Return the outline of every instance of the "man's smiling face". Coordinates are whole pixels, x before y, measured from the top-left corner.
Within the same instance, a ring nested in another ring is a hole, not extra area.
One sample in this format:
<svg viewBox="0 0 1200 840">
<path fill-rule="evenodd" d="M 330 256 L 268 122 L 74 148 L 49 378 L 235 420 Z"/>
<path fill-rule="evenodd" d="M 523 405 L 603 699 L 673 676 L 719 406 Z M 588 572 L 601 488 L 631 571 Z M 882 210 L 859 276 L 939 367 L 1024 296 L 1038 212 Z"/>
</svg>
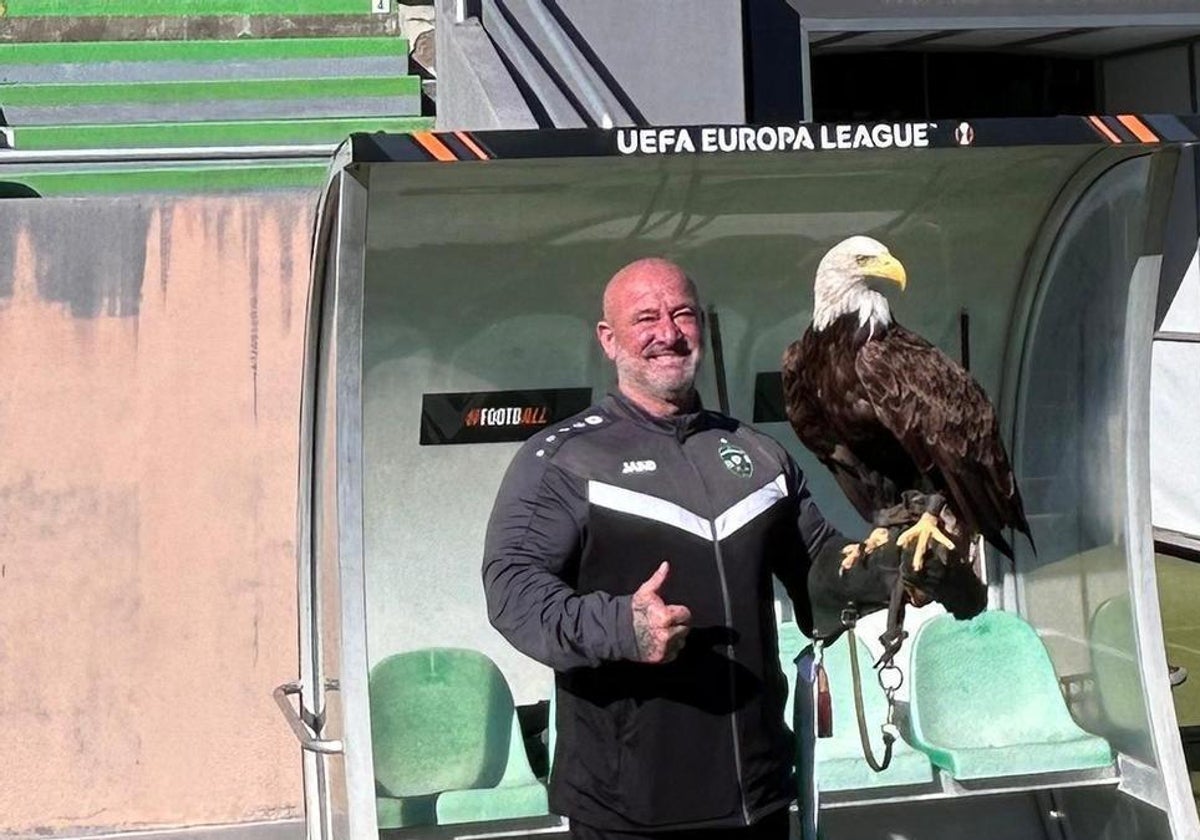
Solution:
<svg viewBox="0 0 1200 840">
<path fill-rule="evenodd" d="M 693 401 L 693 384 L 701 355 L 703 327 L 694 285 L 677 265 L 660 259 L 647 259 L 635 262 L 618 273 L 609 284 L 604 297 L 604 320 L 597 325 L 597 334 L 606 355 L 615 362 L 620 390 L 653 413 L 663 413 L 664 408 L 682 408 Z"/>
</svg>

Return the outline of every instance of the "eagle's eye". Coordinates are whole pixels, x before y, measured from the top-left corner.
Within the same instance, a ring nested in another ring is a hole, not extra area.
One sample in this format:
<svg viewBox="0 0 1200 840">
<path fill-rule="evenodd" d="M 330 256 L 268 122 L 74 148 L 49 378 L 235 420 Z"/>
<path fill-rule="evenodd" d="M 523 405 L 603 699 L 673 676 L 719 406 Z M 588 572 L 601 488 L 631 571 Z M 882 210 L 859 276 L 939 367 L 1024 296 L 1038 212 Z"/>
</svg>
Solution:
<svg viewBox="0 0 1200 840">
<path fill-rule="evenodd" d="M 872 258 L 867 255 L 857 255 L 855 258 L 855 262 L 860 266 L 865 266 L 870 262 Z"/>
</svg>

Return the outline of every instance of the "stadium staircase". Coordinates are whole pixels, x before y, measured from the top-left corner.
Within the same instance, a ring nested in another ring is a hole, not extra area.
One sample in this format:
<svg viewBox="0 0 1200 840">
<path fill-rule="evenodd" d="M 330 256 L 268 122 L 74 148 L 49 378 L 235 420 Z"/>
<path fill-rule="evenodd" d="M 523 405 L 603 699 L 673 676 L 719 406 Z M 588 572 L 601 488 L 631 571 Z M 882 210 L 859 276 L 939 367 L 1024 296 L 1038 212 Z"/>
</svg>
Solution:
<svg viewBox="0 0 1200 840">
<path fill-rule="evenodd" d="M 0 0 L 0 121 L 7 144 L 35 162 L 5 167 L 2 178 L 18 178 L 42 195 L 155 190 L 198 190 L 317 186 L 325 175 L 329 151 L 353 131 L 417 131 L 432 127 L 433 117 L 422 116 L 422 80 L 410 71 L 409 42 L 402 36 L 394 0 Z M 68 150 L 125 154 L 131 159 L 126 166 L 52 162 L 52 154 Z M 213 155 L 192 152 L 175 162 L 138 163 L 136 150 L 222 149 Z"/>
</svg>

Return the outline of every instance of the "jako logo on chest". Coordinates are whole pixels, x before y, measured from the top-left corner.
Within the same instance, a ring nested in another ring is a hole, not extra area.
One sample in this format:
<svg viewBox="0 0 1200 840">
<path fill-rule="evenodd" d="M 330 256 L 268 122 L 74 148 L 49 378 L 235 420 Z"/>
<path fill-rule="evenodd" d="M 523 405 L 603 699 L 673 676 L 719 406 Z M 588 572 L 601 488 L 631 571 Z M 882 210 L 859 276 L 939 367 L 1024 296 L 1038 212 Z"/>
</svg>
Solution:
<svg viewBox="0 0 1200 840">
<path fill-rule="evenodd" d="M 657 469 L 657 463 L 653 460 L 632 460 L 623 462 L 622 474 L 646 473 L 653 472 Z"/>
</svg>

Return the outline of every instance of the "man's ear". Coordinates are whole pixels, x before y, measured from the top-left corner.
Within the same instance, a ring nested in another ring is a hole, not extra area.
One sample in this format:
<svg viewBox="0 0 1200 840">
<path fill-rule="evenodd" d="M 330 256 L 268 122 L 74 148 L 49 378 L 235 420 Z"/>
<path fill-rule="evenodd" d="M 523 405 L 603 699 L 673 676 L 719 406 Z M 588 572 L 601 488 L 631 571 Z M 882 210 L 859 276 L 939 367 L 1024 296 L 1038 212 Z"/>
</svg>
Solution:
<svg viewBox="0 0 1200 840">
<path fill-rule="evenodd" d="M 596 326 L 596 335 L 599 343 L 606 356 L 611 360 L 615 359 L 615 335 L 611 326 L 606 321 L 600 320 Z"/>
</svg>

